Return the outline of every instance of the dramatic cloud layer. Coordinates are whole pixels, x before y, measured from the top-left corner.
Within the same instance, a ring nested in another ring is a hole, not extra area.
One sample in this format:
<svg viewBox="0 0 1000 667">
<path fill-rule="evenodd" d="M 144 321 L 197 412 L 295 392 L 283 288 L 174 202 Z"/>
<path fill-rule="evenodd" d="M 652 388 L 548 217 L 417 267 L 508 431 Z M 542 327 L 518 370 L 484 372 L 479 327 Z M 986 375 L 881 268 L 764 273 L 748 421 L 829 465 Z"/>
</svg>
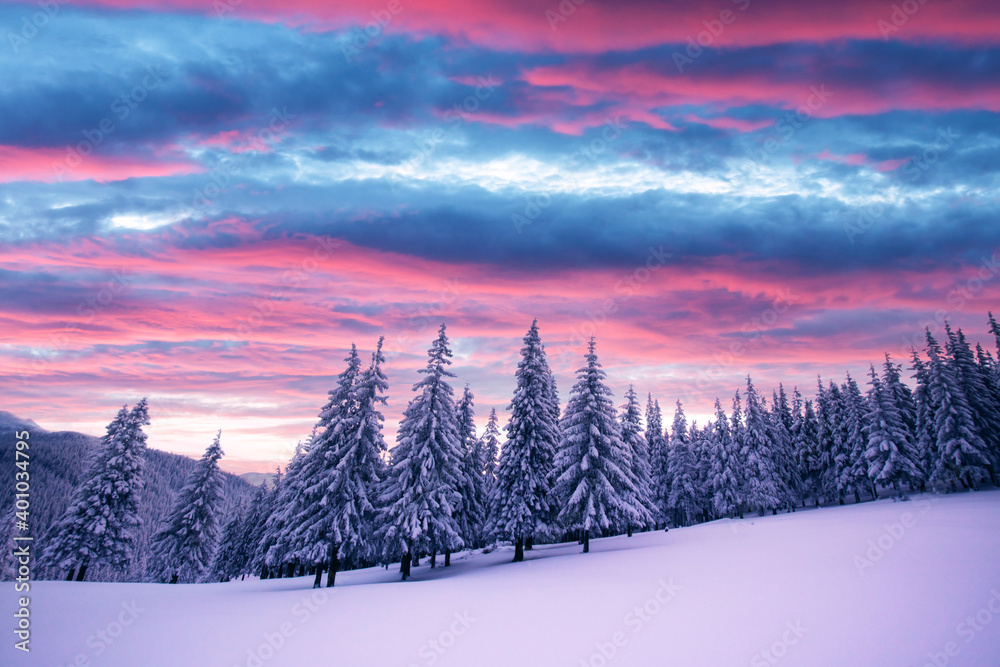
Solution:
<svg viewBox="0 0 1000 667">
<path fill-rule="evenodd" d="M 811 392 L 817 375 L 861 374 L 886 351 L 901 359 L 926 326 L 949 320 L 984 342 L 984 311 L 997 308 L 1000 237 L 1000 8 L 994 2 L 816 2 L 721 0 L 714 5 L 676 2 L 366 2 L 174 0 L 142 4 L 111 1 L 0 4 L 0 110 L 0 350 L 5 366 L 5 408 L 46 425 L 99 432 L 121 403 L 151 396 L 153 445 L 193 455 L 221 425 L 234 470 L 264 469 L 284 460 L 307 433 L 352 340 L 366 353 L 385 334 L 390 354 L 389 436 L 393 433 L 436 327 L 445 320 L 455 343 L 457 382 L 472 384 L 481 417 L 508 402 L 521 336 L 537 316 L 564 393 L 592 334 L 619 396 L 629 382 L 669 404 L 679 398 L 704 420 L 716 395 L 726 401 L 749 371 L 765 388 L 782 380 Z"/>
</svg>

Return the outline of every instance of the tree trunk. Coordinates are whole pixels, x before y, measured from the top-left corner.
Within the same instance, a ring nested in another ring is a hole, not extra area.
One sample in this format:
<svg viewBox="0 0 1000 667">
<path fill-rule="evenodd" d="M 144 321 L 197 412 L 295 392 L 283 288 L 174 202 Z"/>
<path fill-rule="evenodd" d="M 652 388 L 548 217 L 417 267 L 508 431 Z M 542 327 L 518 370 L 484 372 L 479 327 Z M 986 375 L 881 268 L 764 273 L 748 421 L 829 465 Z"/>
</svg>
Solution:
<svg viewBox="0 0 1000 667">
<path fill-rule="evenodd" d="M 331 543 L 327 583 L 327 587 L 334 587 L 336 575 L 339 569 L 339 545 L 335 543 Z"/>
<path fill-rule="evenodd" d="M 514 557 L 512 562 L 520 562 L 524 560 L 524 542 L 523 537 L 519 536 L 515 543 L 515 552 Z"/>
<path fill-rule="evenodd" d="M 244 572 L 241 576 L 240 582 L 245 580 L 246 573 Z"/>
<path fill-rule="evenodd" d="M 411 571 L 412 555 L 410 551 L 407 551 L 404 555 L 401 561 L 402 580 L 405 581 L 410 574 Z"/>
<path fill-rule="evenodd" d="M 286 577 L 290 578 L 295 576 L 295 570 L 296 564 L 294 560 L 288 564 L 287 572 Z"/>
<path fill-rule="evenodd" d="M 633 528 L 631 524 L 629 524 L 627 530 L 627 537 L 632 537 L 633 532 Z"/>
<path fill-rule="evenodd" d="M 435 569 L 436 567 L 436 559 L 437 555 L 436 548 L 432 550 L 430 556 L 430 569 Z"/>
<path fill-rule="evenodd" d="M 176 573 L 173 573 L 172 577 L 169 583 L 172 584 L 177 584 L 179 580 L 179 573 L 175 572 Z"/>
<path fill-rule="evenodd" d="M 81 582 L 85 580 L 85 577 L 88 566 L 87 561 L 80 565 L 80 567 L 76 579 L 77 582 Z"/>
<path fill-rule="evenodd" d="M 583 553 L 589 553 L 589 530 L 585 530 L 583 540 Z"/>
<path fill-rule="evenodd" d="M 451 556 L 451 551 L 449 548 L 445 553 L 444 567 L 450 567 L 451 563 L 450 564 Z"/>
<path fill-rule="evenodd" d="M 855 498 L 856 500 L 856 504 L 858 504 L 861 502 L 861 498 L 860 493 L 856 488 L 854 491 Z"/>
<path fill-rule="evenodd" d="M 322 584 L 322 576 L 324 571 L 324 567 L 320 564 L 314 568 L 314 576 L 313 589 L 321 588 Z"/>
<path fill-rule="evenodd" d="M 66 581 L 73 581 L 75 577 L 75 568 L 70 568 L 70 569 L 67 576 Z"/>
<path fill-rule="evenodd" d="M 533 533 L 532 535 L 528 535 L 525 540 L 524 549 L 527 550 L 532 550 L 533 548 Z"/>
</svg>

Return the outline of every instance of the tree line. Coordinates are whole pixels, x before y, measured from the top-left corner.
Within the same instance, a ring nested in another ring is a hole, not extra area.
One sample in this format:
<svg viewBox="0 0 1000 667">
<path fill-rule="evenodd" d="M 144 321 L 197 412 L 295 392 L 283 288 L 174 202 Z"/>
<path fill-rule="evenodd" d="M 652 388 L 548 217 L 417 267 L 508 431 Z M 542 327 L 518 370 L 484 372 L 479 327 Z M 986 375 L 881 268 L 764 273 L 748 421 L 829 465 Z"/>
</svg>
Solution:
<svg viewBox="0 0 1000 667">
<path fill-rule="evenodd" d="M 864 390 L 849 372 L 842 383 L 818 379 L 815 398 L 805 399 L 796 387 L 789 396 L 781 383 L 767 401 L 748 375 L 745 387 L 735 392 L 728 414 L 717 398 L 714 418 L 703 426 L 688 422 L 680 400 L 668 429 L 658 401 L 648 394 L 644 408 L 632 385 L 617 410 L 592 338 L 564 410 L 561 406 L 536 319 L 524 337 L 504 438 L 494 408 L 480 437 L 475 424 L 474 396 L 468 384 L 458 399 L 449 381 L 452 352 L 442 323 L 398 429 L 395 447 L 389 450 L 382 434 L 387 387 L 381 338 L 366 365 L 353 344 L 312 432 L 270 488 L 263 486 L 223 522 L 219 435 L 196 466 L 151 545 L 149 577 L 157 581 L 221 581 L 256 573 L 262 578 L 312 574 L 315 586 L 333 586 L 339 570 L 397 562 L 404 581 L 425 556 L 433 569 L 440 554 L 448 567 L 452 552 L 510 542 L 517 563 L 535 543 L 578 540 L 588 552 L 590 538 L 687 525 L 719 518 L 790 511 L 808 505 L 834 504 L 937 488 L 952 491 L 996 483 L 1000 462 L 1000 362 L 979 344 L 973 351 L 963 332 L 946 325 L 943 347 L 927 329 L 923 355 L 913 349 L 909 367 L 914 388 L 903 380 L 904 368 L 887 354 L 879 369 L 872 364 Z M 123 408 L 108 429 L 99 452 L 43 553 L 46 561 L 82 581 L 89 563 L 117 566 L 133 557 L 136 498 L 141 489 L 142 426 L 149 423 L 145 398 L 131 410 Z M 1000 329 L 991 312 L 988 325 L 1000 351 Z"/>
</svg>

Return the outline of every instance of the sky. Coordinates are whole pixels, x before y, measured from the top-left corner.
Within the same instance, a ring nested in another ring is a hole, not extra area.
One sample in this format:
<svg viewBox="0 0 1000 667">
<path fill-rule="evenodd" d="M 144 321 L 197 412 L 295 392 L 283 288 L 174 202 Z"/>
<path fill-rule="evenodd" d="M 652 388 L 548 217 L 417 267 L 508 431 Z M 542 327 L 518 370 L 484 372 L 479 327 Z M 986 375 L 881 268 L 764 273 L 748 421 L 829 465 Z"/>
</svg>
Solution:
<svg viewBox="0 0 1000 667">
<path fill-rule="evenodd" d="M 0 407 L 52 430 L 71 429 L 99 435 L 121 405 L 150 397 L 149 446 L 197 457 L 221 427 L 229 471 L 266 471 L 283 464 L 309 432 L 353 342 L 366 360 L 384 335 L 390 386 L 385 431 L 390 444 L 439 325 L 445 322 L 454 350 L 455 392 L 470 383 L 481 430 L 492 406 L 505 418 L 522 337 L 537 317 L 564 402 L 592 335 L 618 404 L 629 384 L 658 399 L 670 419 L 677 399 L 702 423 L 751 376 L 767 396 L 779 381 L 813 395 L 818 374 L 841 382 L 849 370 L 861 383 L 886 352 L 903 362 L 928 325 L 940 337 L 945 319 L 987 346 L 986 311 L 1000 309 L 1000 6 L 994 0 L 875 2 L 581 0 L 452 2 L 445 0 L 157 0 L 0 1 Z"/>
</svg>

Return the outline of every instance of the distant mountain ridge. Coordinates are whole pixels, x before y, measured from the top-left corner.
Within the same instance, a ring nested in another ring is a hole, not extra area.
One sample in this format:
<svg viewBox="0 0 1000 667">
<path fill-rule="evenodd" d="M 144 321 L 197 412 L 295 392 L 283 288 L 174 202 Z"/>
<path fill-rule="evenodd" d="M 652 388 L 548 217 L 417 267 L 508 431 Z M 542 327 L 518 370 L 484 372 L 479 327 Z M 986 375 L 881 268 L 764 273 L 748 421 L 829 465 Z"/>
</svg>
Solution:
<svg viewBox="0 0 1000 667">
<path fill-rule="evenodd" d="M 31 477 L 29 518 L 30 532 L 39 551 L 44 550 L 46 533 L 65 511 L 74 488 L 80 483 L 88 465 L 90 456 L 100 444 L 100 438 L 72 431 L 48 432 L 31 420 L 20 418 L 7 411 L 0 411 L 0 460 L 13 462 L 15 443 L 14 432 L 26 429 L 30 432 L 30 469 Z M 194 459 L 148 447 L 145 453 L 144 484 L 139 511 L 143 522 L 139 535 L 136 553 L 142 554 L 126 574 L 96 571 L 90 580 L 141 580 L 145 569 L 145 557 L 150 539 L 169 510 L 176 494 L 195 465 Z M 230 473 L 224 473 L 226 504 L 221 523 L 225 521 L 237 505 L 248 499 L 254 488 L 248 481 Z M 0 509 L 5 517 L 12 507 L 14 498 L 14 474 L 0 475 Z M 61 574 L 40 572 L 41 576 L 57 577 Z"/>
</svg>

